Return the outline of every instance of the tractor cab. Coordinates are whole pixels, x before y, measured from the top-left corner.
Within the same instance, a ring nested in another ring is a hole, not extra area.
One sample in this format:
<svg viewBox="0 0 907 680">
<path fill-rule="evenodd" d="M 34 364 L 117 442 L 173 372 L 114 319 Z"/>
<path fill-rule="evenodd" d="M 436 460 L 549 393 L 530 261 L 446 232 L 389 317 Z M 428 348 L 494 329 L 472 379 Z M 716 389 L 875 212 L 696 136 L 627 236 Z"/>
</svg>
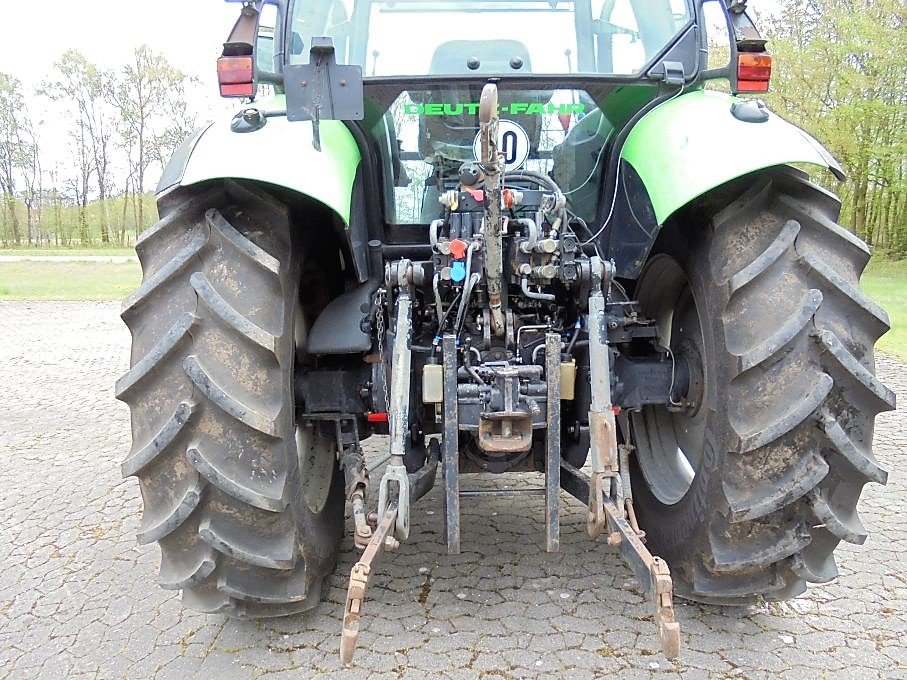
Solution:
<svg viewBox="0 0 907 680">
<path fill-rule="evenodd" d="M 524 0 L 461 2 L 422 0 L 401 2 L 324 0 L 292 3 L 284 30 L 289 65 L 309 63 L 312 42 L 326 35 L 332 39 L 336 62 L 360 66 L 364 80 L 364 127 L 379 148 L 385 223 L 428 225 L 444 211 L 438 199 L 458 186 L 461 165 L 476 161 L 480 94 L 487 81 L 497 82 L 502 145 L 506 172 L 551 176 L 564 192 L 569 212 L 587 223 L 599 218 L 605 155 L 619 129 L 646 103 L 654 99 L 664 78 L 666 60 L 683 75 L 692 76 L 699 66 L 693 35 L 693 10 L 684 0 L 635 1 L 631 0 Z M 537 181 L 513 175 L 514 188 L 537 189 Z"/>
<path fill-rule="evenodd" d="M 365 77 L 448 75 L 485 76 L 593 74 L 638 75 L 693 20 L 692 6 L 685 0 L 405 0 L 317 0 L 291 2 L 286 30 L 289 39 L 289 63 L 305 63 L 313 37 L 332 36 L 340 62 L 361 65 Z"/>
<path fill-rule="evenodd" d="M 293 99 L 303 81 L 308 92 L 314 90 L 308 78 L 298 77 L 301 68 L 313 63 L 313 47 L 329 39 L 333 63 L 357 67 L 364 82 L 363 127 L 378 148 L 385 223 L 426 225 L 439 216 L 438 197 L 457 186 L 460 165 L 476 160 L 479 96 L 486 81 L 497 82 L 502 123 L 501 142 L 508 172 L 523 171 L 550 176 L 563 188 L 569 211 L 586 222 L 599 218 L 605 160 L 617 130 L 657 95 L 667 78 L 691 79 L 700 67 L 692 5 L 684 0 L 500 0 L 464 2 L 429 0 L 381 1 L 302 0 L 287 4 L 249 3 L 228 44 L 248 43 L 248 59 L 255 58 L 257 82 L 269 82 Z M 269 20 L 260 20 L 255 41 L 248 36 L 256 12 L 269 14 Z"/>
</svg>

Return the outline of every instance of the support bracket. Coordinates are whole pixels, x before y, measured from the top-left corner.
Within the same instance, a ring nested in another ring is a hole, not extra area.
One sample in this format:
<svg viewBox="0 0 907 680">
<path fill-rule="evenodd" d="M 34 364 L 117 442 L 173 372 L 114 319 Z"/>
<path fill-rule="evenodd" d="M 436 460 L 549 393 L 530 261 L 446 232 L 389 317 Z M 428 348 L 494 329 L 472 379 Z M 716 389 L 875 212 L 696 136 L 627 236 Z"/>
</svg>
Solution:
<svg viewBox="0 0 907 680">
<path fill-rule="evenodd" d="M 605 513 L 600 500 L 606 492 L 610 492 L 610 479 L 617 476 L 619 471 L 615 419 L 611 397 L 611 377 L 606 304 L 603 288 L 609 286 L 614 274 L 614 265 L 595 256 L 591 261 L 593 287 L 588 302 L 588 320 L 590 375 L 592 401 L 589 412 L 590 448 L 592 471 L 591 485 L 594 491 L 588 497 L 587 533 L 592 539 L 596 538 L 604 531 L 606 524 Z"/>
<path fill-rule="evenodd" d="M 560 529 L 559 510 L 561 444 L 561 401 L 560 378 L 561 356 L 561 336 L 557 333 L 546 333 L 547 420 L 546 441 L 546 490 L 545 511 L 546 533 L 546 551 L 550 552 L 559 552 L 559 535 Z"/>
<path fill-rule="evenodd" d="M 444 534 L 449 554 L 460 554 L 460 519 L 458 406 L 457 397 L 457 360 L 456 337 L 452 334 L 444 334 L 442 341 L 443 367 L 444 427 L 442 465 L 442 472 L 444 487 Z"/>
<path fill-rule="evenodd" d="M 412 307 L 413 303 L 412 290 L 415 271 L 411 262 L 405 259 L 392 264 L 388 269 L 389 283 L 398 285 L 394 331 L 388 412 L 390 440 L 390 460 L 380 482 L 378 510 L 379 517 L 384 515 L 391 499 L 396 498 L 398 509 L 394 534 L 401 541 L 408 539 L 410 528 L 410 491 L 409 480 L 404 462 L 406 447 L 406 438 L 410 436 L 409 430 L 411 362 Z M 390 489 L 393 483 L 397 489 Z"/>
</svg>

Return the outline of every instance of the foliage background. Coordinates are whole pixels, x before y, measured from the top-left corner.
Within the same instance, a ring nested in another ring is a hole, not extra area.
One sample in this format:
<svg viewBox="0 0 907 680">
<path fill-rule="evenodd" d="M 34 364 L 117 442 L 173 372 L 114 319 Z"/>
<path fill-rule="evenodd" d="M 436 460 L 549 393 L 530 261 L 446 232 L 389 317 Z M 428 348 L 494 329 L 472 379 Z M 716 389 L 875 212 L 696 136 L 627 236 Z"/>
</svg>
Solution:
<svg viewBox="0 0 907 680">
<path fill-rule="evenodd" d="M 902 0 L 784 0 L 781 10 L 766 30 L 774 58 L 772 93 L 766 98 L 773 109 L 823 142 L 844 166 L 849 178 L 844 184 L 828 181 L 827 186 L 843 199 L 842 222 L 870 244 L 897 257 L 907 256 L 907 23 L 907 4 Z"/>
</svg>

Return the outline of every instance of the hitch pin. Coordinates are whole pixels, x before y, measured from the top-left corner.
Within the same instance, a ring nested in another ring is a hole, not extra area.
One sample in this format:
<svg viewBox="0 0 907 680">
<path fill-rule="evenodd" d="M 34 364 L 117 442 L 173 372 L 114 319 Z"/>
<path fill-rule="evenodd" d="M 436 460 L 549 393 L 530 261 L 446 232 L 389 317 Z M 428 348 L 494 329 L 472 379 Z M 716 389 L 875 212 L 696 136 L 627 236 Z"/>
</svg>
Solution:
<svg viewBox="0 0 907 680">
<path fill-rule="evenodd" d="M 390 501 L 359 561 L 352 567 L 341 632 L 340 653 L 341 663 L 345 666 L 351 665 L 359 634 L 359 628 L 366 589 L 370 580 L 372 562 L 383 550 L 394 551 L 399 547 L 399 542 L 390 534 L 396 523 L 398 508 L 396 501 Z"/>
</svg>

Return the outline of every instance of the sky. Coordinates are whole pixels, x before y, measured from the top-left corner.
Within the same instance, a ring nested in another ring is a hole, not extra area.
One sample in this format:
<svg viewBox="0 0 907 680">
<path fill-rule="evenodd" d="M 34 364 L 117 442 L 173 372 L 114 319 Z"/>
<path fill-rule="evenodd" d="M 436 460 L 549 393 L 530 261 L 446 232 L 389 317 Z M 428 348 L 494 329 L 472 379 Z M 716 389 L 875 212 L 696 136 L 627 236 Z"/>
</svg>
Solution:
<svg viewBox="0 0 907 680">
<path fill-rule="evenodd" d="M 89 60 L 106 67 L 115 68 L 126 62 L 136 46 L 146 43 L 156 50 L 164 52 L 173 64 L 212 83 L 216 59 L 238 13 L 239 6 L 219 0 L 191 0 L 184 2 L 144 0 L 0 0 L 3 38 L 0 42 L 0 70 L 14 74 L 29 86 L 36 86 L 52 69 L 52 65 L 67 48 L 73 47 L 84 53 Z"/>
<path fill-rule="evenodd" d="M 148 0 L 0 0 L 0 71 L 20 79 L 29 111 L 39 130 L 43 164 L 46 170 L 56 164 L 64 165 L 71 154 L 66 122 L 60 107 L 35 94 L 35 90 L 53 71 L 53 65 L 67 49 L 76 48 L 91 62 L 106 69 L 119 70 L 129 61 L 135 48 L 145 43 L 162 54 L 176 67 L 201 81 L 189 95 L 190 101 L 196 110 L 215 108 L 223 111 L 226 103 L 218 97 L 216 78 L 216 60 L 239 12 L 239 5 L 217 0 L 189 0 L 185 2 Z"/>
</svg>

